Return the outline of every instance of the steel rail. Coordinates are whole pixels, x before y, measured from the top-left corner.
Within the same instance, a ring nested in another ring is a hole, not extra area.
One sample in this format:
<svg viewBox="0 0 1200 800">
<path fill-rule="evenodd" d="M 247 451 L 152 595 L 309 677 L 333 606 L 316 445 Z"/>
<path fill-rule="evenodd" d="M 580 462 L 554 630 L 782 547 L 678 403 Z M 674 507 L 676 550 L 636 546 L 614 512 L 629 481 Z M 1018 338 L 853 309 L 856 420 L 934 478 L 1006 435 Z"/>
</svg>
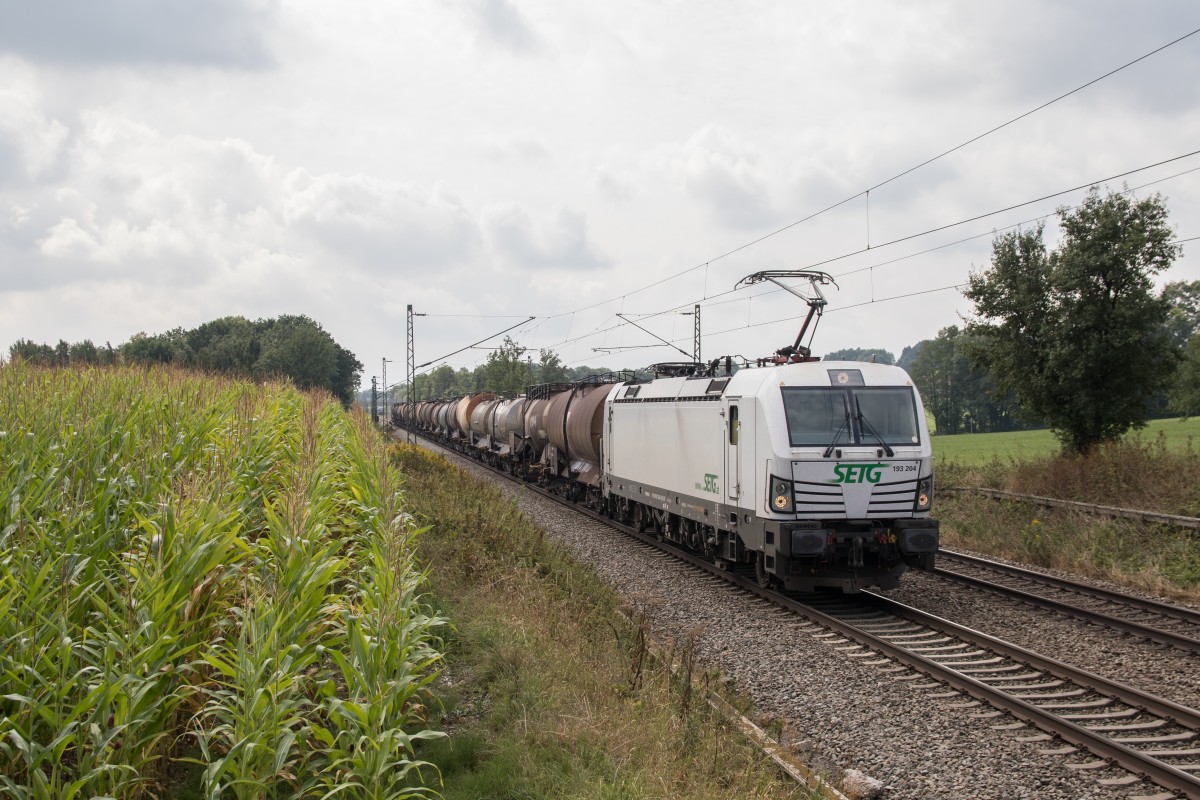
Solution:
<svg viewBox="0 0 1200 800">
<path fill-rule="evenodd" d="M 1131 519 L 1148 523 L 1170 525 L 1200 531 L 1200 518 L 1188 517 L 1148 511 L 1100 505 L 1075 501 L 1069 501 L 1033 495 L 1027 495 L 983 487 L 955 486 L 945 487 L 941 490 L 949 493 L 964 492 L 979 494 L 998 500 L 1011 500 L 1029 503 L 1043 507 L 1068 509 L 1111 518 Z"/>
<path fill-rule="evenodd" d="M 1046 608 L 1065 615 L 1141 637 L 1189 652 L 1200 653 L 1200 639 L 1183 635 L 1178 633 L 1080 607 L 1040 595 L 975 577 L 941 569 L 934 569 L 931 574 L 946 580 L 963 584 L 972 588 L 1001 595 L 1041 608 Z"/>
<path fill-rule="evenodd" d="M 1108 759 L 1135 774 L 1143 775 L 1164 788 L 1185 793 L 1188 798 L 1200 798 L 1200 778 L 1099 734 L 976 679 L 861 630 L 853 625 L 794 601 L 790 601 L 801 614 L 821 624 L 828 624 L 844 636 L 874 650 L 878 650 L 897 660 L 1043 730 L 1084 748 L 1098 757 Z M 1116 700 L 1194 730 L 1200 727 L 1200 711 L 1151 695 L 1055 660 L 878 595 L 868 592 L 884 608 L 895 615 L 968 641 Z"/>
<path fill-rule="evenodd" d="M 1200 800 L 1200 777 L 1180 769 L 1080 725 L 964 673 L 873 634 L 799 600 L 758 585 L 751 577 L 716 566 L 711 560 L 696 555 L 571 502 L 548 489 L 521 481 L 511 474 L 482 462 L 475 462 L 491 472 L 671 555 L 754 595 L 793 612 L 840 635 L 1003 711 L 1045 732 L 1084 749 L 1162 787 L 1195 800 Z M 863 593 L 888 613 L 979 646 L 1112 699 L 1192 730 L 1200 730 L 1200 711 L 1124 685 L 887 598 L 869 591 Z"/>
<path fill-rule="evenodd" d="M 975 566 L 1060 589 L 1086 595 L 1094 598 L 1161 615 L 1200 626 L 1200 611 L 1185 607 L 1124 594 L 992 560 L 954 551 L 939 550 L 938 561 L 946 559 Z"/>
</svg>

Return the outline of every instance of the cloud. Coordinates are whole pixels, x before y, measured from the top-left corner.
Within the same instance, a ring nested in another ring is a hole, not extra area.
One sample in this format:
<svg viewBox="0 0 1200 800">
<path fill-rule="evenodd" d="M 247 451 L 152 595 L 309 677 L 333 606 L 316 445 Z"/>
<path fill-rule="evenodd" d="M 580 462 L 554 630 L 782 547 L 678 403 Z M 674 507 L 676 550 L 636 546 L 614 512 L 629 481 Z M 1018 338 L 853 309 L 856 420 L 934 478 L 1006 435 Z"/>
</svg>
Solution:
<svg viewBox="0 0 1200 800">
<path fill-rule="evenodd" d="M 574 269 L 593 269 L 607 265 L 607 259 L 596 252 L 587 235 L 586 218 L 580 213 L 562 208 L 547 220 L 534 221 L 526 209 L 514 204 L 501 204 L 485 209 L 482 225 L 486 240 L 491 250 L 501 261 L 518 267 Z"/>
<path fill-rule="evenodd" d="M 635 193 L 635 181 L 630 172 L 621 170 L 605 165 L 601 165 L 594 170 L 592 181 L 594 188 L 610 201 L 621 203 L 628 201 Z"/>
<path fill-rule="evenodd" d="M 118 64 L 182 64 L 259 69 L 274 64 L 265 40 L 277 17 L 277 0 L 205 0 L 36 0 L 0 0 L 0 50 L 14 53 L 33 61 L 73 65 Z"/>
<path fill-rule="evenodd" d="M 436 268 L 454 265 L 470 256 L 479 242 L 479 231 L 462 203 L 439 187 L 429 192 L 414 185 L 380 181 L 364 176 L 326 175 L 313 177 L 304 172 L 294 172 L 286 181 L 285 221 L 287 225 L 313 236 L 330 251 L 350 255 L 359 263 L 376 270 Z"/>
<path fill-rule="evenodd" d="M 549 149 L 545 141 L 538 136 L 525 134 L 502 137 L 494 137 L 485 142 L 483 146 L 484 151 L 491 159 L 514 162 L 531 162 L 547 160 L 550 156 Z"/>
<path fill-rule="evenodd" d="M 296 273 L 279 265 L 300 263 L 318 271 L 372 276 L 452 266 L 478 252 L 481 238 L 475 216 L 443 188 L 425 189 L 413 184 L 335 173 L 314 175 L 300 169 L 286 170 L 242 140 L 167 135 L 108 111 L 85 112 L 82 127 L 63 156 L 62 176 L 32 189 L 0 185 L 0 282 L 11 288 L 42 288 L 121 281 L 143 274 L 150 283 L 194 289 L 236 272 L 267 285 Z M 270 274 L 270 266 L 287 275 Z"/>
<path fill-rule="evenodd" d="M 30 70 L 26 67 L 8 60 L 0 60 L 0 186 L 11 182 L 36 180 L 55 166 L 62 152 L 68 137 L 68 127 L 49 117 L 40 109 L 41 99 Z"/>
<path fill-rule="evenodd" d="M 687 192 L 707 206 L 714 218 L 723 225 L 743 229 L 756 229 L 770 224 L 777 217 L 768 199 L 767 177 L 760 167 L 758 154 L 727 130 L 710 125 L 699 131 L 684 144 L 673 160 L 674 171 Z"/>
<path fill-rule="evenodd" d="M 484 39 L 517 53 L 529 53 L 537 51 L 540 47 L 540 43 L 520 12 L 510 0 L 462 0 L 460 6 L 466 14 L 468 19 Z"/>
</svg>

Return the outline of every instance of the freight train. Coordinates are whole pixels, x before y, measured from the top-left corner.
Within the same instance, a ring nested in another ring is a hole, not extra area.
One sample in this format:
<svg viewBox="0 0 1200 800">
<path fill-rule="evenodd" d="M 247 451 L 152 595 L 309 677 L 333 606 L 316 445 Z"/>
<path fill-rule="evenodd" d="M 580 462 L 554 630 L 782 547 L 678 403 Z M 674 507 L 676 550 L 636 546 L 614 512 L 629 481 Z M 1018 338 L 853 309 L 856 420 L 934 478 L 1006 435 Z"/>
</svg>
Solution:
<svg viewBox="0 0 1200 800">
<path fill-rule="evenodd" d="M 722 568 L 752 570 L 760 584 L 798 592 L 833 586 L 849 593 L 868 587 L 893 588 L 906 568 L 932 569 L 939 542 L 938 522 L 931 517 L 933 482 L 931 440 L 919 393 L 907 373 L 895 366 L 849 361 L 822 362 L 800 346 L 796 345 L 753 363 L 735 364 L 733 359 L 656 365 L 652 379 L 613 374 L 574 383 L 537 385 L 514 399 L 484 393 L 392 407 L 393 421 L 594 509 L 615 520 L 710 557 Z"/>
</svg>

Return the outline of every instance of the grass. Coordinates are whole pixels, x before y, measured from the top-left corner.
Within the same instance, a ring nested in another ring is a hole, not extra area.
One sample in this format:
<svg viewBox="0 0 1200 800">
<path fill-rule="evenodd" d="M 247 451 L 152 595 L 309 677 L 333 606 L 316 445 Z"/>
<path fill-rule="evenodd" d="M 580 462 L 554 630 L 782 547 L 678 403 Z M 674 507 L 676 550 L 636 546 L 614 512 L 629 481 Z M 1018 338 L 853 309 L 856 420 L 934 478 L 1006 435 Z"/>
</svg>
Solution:
<svg viewBox="0 0 1200 800">
<path fill-rule="evenodd" d="M 1200 516 L 1200 495 L 1196 491 L 1195 476 L 1200 469 L 1200 454 L 1193 447 L 1194 435 L 1200 431 L 1200 420 L 1165 420 L 1152 422 L 1146 430 L 1097 449 L 1085 457 L 1061 457 L 1048 431 L 935 438 L 938 483 L 942 486 L 982 486 L 1023 494 L 1192 517 Z M 970 493 L 953 493 L 939 492 L 934 515 L 942 521 L 943 543 L 1036 565 L 1109 580 L 1187 601 L 1200 602 L 1200 532 L 1177 527 L 1109 519 L 1076 511 L 1054 510 L 1019 501 L 998 501 Z"/>
<path fill-rule="evenodd" d="M 444 797 L 454 800 L 481 798 L 785 798 L 808 796 L 778 774 L 770 762 L 707 708 L 701 693 L 717 679 L 694 668 L 687 637 L 673 646 L 684 676 L 676 677 L 646 649 L 646 627 L 592 571 L 577 564 L 491 485 L 477 482 L 439 457 L 409 445 L 395 445 L 392 458 L 402 467 L 413 512 L 435 523 L 419 540 L 435 595 L 457 623 L 448 638 L 444 677 L 437 687 L 443 705 L 436 716 L 450 737 L 423 745 L 419 753 L 441 769 Z M 701 684 L 695 688 L 686 675 L 690 670 Z"/>
<path fill-rule="evenodd" d="M 257 385 L 166 370 L 118 369 L 42 369 L 14 363 L 0 367 L 0 681 L 0 798 L 38 798 L 190 796 L 212 798 L 328 797 L 399 798 L 429 794 L 415 778 L 414 742 L 437 734 L 425 724 L 425 696 L 440 656 L 434 636 L 440 620 L 428 612 L 414 559 L 416 527 L 404 513 L 383 448 L 364 416 L 349 417 L 326 395 L 300 393 L 285 385 Z"/>
<path fill-rule="evenodd" d="M 937 463 L 951 463 L 965 465 L 982 465 L 997 459 L 1003 462 L 1038 459 L 1058 454 L 1060 450 L 1059 442 L 1048 429 L 998 433 L 961 434 L 931 437 Z M 1157 441 L 1161 434 L 1169 450 L 1187 450 L 1193 441 L 1200 442 L 1200 418 L 1150 420 L 1144 429 L 1130 433 L 1126 441 Z"/>
</svg>

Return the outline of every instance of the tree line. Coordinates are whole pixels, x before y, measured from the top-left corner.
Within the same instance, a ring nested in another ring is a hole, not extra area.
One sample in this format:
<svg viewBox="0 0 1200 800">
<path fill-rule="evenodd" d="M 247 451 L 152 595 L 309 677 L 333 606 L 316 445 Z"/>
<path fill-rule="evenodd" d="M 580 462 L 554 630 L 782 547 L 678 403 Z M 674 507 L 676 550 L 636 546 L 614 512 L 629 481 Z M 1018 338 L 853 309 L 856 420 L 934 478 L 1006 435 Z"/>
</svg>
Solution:
<svg viewBox="0 0 1200 800">
<path fill-rule="evenodd" d="M 506 335 L 501 345 L 489 353 L 485 362 L 472 369 L 462 367 L 456 370 L 450 366 L 443 364 L 426 373 L 416 375 L 413 379 L 413 399 L 417 401 L 458 396 L 482 392 L 492 392 L 507 396 L 518 396 L 530 385 L 571 382 L 583 379 L 604 370 L 585 366 L 567 368 L 554 350 L 543 348 L 536 352 L 519 344 Z M 405 402 L 408 398 L 408 383 L 403 382 L 391 387 L 389 394 L 391 402 Z M 360 403 L 366 407 L 370 402 L 369 391 L 360 394 Z"/>
<path fill-rule="evenodd" d="M 237 316 L 224 317 L 188 330 L 178 328 L 159 334 L 138 333 L 115 349 L 110 342 L 99 348 L 89 340 L 70 344 L 61 340 L 55 347 L 21 339 L 9 347 L 9 359 L 19 359 L 38 365 L 62 367 L 84 365 L 138 364 L 142 365 L 165 364 L 253 379 L 286 378 L 302 389 L 318 388 L 327 390 L 348 408 L 355 398 L 363 366 L 352 353 L 338 344 L 320 324 L 306 316 L 284 316 L 253 321 Z"/>
</svg>

